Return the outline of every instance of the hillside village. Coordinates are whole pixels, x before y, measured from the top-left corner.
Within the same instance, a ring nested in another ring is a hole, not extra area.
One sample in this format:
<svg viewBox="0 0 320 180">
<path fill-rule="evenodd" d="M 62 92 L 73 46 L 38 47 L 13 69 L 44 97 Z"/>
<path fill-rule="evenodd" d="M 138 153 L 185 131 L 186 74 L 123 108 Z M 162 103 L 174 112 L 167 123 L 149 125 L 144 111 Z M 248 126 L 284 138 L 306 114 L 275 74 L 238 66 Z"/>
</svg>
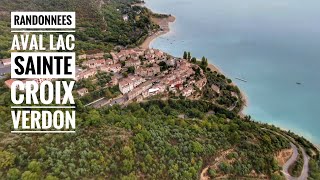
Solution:
<svg viewBox="0 0 320 180">
<path fill-rule="evenodd" d="M 74 89 L 74 93 L 84 104 L 99 107 L 116 104 L 125 105 L 131 102 L 140 102 L 156 95 L 165 99 L 171 96 L 182 97 L 192 99 L 196 99 L 205 98 L 210 100 L 215 97 L 221 97 L 220 103 L 231 110 L 236 107 L 239 99 L 242 99 L 237 92 L 230 89 L 231 85 L 228 85 L 227 80 L 212 72 L 208 73 L 196 63 L 186 59 L 174 57 L 157 49 L 147 49 L 136 48 L 132 49 L 124 49 L 108 53 L 83 54 L 78 56 L 75 81 L 76 85 Z M 15 79 L 9 79 L 5 81 L 5 85 L 10 88 Z M 51 79 L 33 79 L 38 83 Z M 107 96 L 105 95 L 108 90 L 112 89 L 111 95 Z M 88 88 L 90 83 L 92 88 Z M 226 106 L 225 102 L 229 102 Z M 208 76 L 210 80 L 208 83 Z"/>
<path fill-rule="evenodd" d="M 93 77 L 100 72 L 112 74 L 110 82 L 107 83 L 106 86 L 118 86 L 124 100 L 123 103 L 134 100 L 139 102 L 146 98 L 159 94 L 166 94 L 170 93 L 187 97 L 191 96 L 197 89 L 200 90 L 206 85 L 207 80 L 201 68 L 197 65 L 191 63 L 184 59 L 173 57 L 157 49 L 126 49 L 119 52 L 114 52 L 110 53 L 110 58 L 104 59 L 104 54 L 100 53 L 92 55 L 81 55 L 77 58 L 81 60 L 86 60 L 81 64 L 85 69 L 77 74 L 76 81 Z M 90 92 L 87 88 L 82 88 L 76 91 L 80 97 Z"/>
</svg>

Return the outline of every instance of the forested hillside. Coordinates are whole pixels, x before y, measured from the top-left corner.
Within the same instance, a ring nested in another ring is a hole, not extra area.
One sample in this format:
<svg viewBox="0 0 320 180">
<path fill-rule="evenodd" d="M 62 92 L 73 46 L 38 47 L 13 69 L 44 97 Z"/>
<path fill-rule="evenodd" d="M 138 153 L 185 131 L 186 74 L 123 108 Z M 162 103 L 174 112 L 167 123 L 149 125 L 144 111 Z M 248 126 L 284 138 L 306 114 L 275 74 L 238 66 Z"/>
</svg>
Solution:
<svg viewBox="0 0 320 180">
<path fill-rule="evenodd" d="M 138 178 L 157 179 L 196 179 L 205 167 L 214 163 L 218 163 L 217 169 L 210 169 L 210 177 L 221 176 L 235 177 L 254 176 L 253 171 L 260 175 L 280 177 L 279 172 L 280 168 L 274 158 L 276 152 L 289 146 L 288 141 L 267 131 L 261 131 L 262 125 L 240 119 L 234 114 L 207 102 L 183 100 L 153 101 L 141 104 L 132 104 L 125 108 L 117 106 L 98 109 L 84 108 L 81 104 L 77 104 L 77 133 L 70 135 L 14 135 L 9 133 L 11 126 L 11 118 L 6 116 L 10 112 L 8 96 L 1 96 L 1 102 L 8 105 L 0 107 L 2 120 L 0 150 L 0 162 L 1 178 L 11 178 L 34 179 L 43 178 L 52 179 L 69 178 L 134 179 Z M 215 158 L 220 156 L 224 152 L 228 152 L 228 158 L 220 162 L 214 162 Z"/>
<path fill-rule="evenodd" d="M 107 0 L 60 0 L 56 1 L 44 0 L 0 0 L 0 59 L 3 58 L 10 57 L 9 49 L 11 48 L 12 34 L 10 31 L 10 11 L 75 11 L 76 13 L 77 29 L 75 35 L 77 40 L 76 49 L 77 52 L 90 51 L 103 51 L 108 52 L 116 46 L 119 45 L 126 47 L 139 45 L 147 36 L 150 30 L 157 28 L 150 20 L 151 12 L 146 8 L 138 6 L 131 6 L 131 4 L 136 2 L 136 0 Z M 128 20 L 124 20 L 123 16 L 128 16 Z"/>
<path fill-rule="evenodd" d="M 9 115 L 11 103 L 9 89 L 5 88 L 3 81 L 0 81 L 0 117 L 1 121 L 0 134 L 0 179 L 86 179 L 90 178 L 97 179 L 196 179 L 203 175 L 213 178 L 222 177 L 233 179 L 237 177 L 258 178 L 284 179 L 280 172 L 281 168 L 275 158 L 280 150 L 290 147 L 288 140 L 266 129 L 282 133 L 279 129 L 266 125 L 259 124 L 246 119 L 242 119 L 235 114 L 209 102 L 203 101 L 193 101 L 180 99 L 164 101 L 155 100 L 139 104 L 134 103 L 126 107 L 115 106 L 98 109 L 83 106 L 80 101 L 77 101 L 77 129 L 75 134 L 68 134 L 59 135 L 55 134 L 39 135 L 26 134 L 22 135 L 11 134 L 12 120 Z M 315 179 L 319 176 L 317 161 L 312 160 L 312 172 Z M 297 136 L 296 138 L 307 147 L 312 148 L 308 142 Z"/>
</svg>

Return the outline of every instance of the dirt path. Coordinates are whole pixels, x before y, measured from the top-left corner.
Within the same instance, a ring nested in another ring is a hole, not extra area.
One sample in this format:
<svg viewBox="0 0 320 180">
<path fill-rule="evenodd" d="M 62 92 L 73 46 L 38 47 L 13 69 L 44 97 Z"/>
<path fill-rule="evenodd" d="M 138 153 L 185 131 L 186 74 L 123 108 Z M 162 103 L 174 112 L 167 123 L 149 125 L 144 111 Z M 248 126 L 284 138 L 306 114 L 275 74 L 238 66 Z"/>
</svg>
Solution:
<svg viewBox="0 0 320 180">
<path fill-rule="evenodd" d="M 200 175 L 200 180 L 208 180 L 210 179 L 208 175 L 207 174 L 208 171 L 211 166 L 214 166 L 223 161 L 229 153 L 233 151 L 235 149 L 227 149 L 229 150 L 224 151 L 219 155 L 221 156 L 216 157 L 214 160 L 213 164 L 209 165 L 205 168 L 202 171 Z"/>
</svg>

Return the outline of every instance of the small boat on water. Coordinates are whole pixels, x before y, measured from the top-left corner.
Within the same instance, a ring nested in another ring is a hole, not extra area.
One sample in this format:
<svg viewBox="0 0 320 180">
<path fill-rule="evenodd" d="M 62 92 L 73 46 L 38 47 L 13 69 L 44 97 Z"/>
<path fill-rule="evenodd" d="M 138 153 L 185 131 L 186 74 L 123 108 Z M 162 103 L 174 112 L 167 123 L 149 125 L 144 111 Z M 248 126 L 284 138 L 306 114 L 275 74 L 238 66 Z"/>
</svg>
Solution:
<svg viewBox="0 0 320 180">
<path fill-rule="evenodd" d="M 247 82 L 247 80 L 240 78 L 236 77 L 235 79 L 245 82 Z"/>
<path fill-rule="evenodd" d="M 301 85 L 301 83 L 300 82 L 296 82 L 297 85 Z"/>
</svg>

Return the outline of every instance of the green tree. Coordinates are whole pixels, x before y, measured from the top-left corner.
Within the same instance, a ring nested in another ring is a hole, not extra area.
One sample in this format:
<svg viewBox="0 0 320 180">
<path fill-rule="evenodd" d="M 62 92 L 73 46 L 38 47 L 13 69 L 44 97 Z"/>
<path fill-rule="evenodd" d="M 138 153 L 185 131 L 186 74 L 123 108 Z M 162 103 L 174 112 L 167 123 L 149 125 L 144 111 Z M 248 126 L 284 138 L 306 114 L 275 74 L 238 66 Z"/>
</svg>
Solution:
<svg viewBox="0 0 320 180">
<path fill-rule="evenodd" d="M 99 71 L 96 75 L 96 76 L 98 80 L 98 85 L 102 87 L 103 87 L 108 83 L 112 80 L 111 79 L 110 75 L 105 72 L 101 72 Z"/>
<path fill-rule="evenodd" d="M 190 62 L 191 58 L 191 54 L 192 53 L 188 52 L 187 57 L 187 58 Z"/>
<path fill-rule="evenodd" d="M 202 57 L 201 61 L 201 65 L 202 69 L 206 70 L 204 69 L 206 69 L 208 65 L 208 61 L 207 58 L 203 57 Z"/>
<path fill-rule="evenodd" d="M 193 152 L 198 153 L 204 152 L 203 151 L 204 149 L 202 145 L 198 142 L 192 142 L 192 146 Z"/>
<path fill-rule="evenodd" d="M 58 180 L 60 179 L 56 177 L 51 175 L 49 175 L 44 179 L 47 180 Z"/>
<path fill-rule="evenodd" d="M 101 121 L 101 116 L 99 112 L 100 111 L 95 110 L 97 109 L 93 109 L 91 110 L 90 110 L 88 114 L 87 114 L 85 119 L 86 123 L 86 124 L 93 125 L 98 125 Z"/>
<path fill-rule="evenodd" d="M 129 146 L 125 146 L 122 151 L 122 153 L 126 158 L 131 159 L 133 158 L 133 153 L 130 147 Z"/>
<path fill-rule="evenodd" d="M 135 67 L 131 66 L 129 68 L 128 66 L 128 71 L 126 72 L 133 74 L 135 71 Z"/>
<path fill-rule="evenodd" d="M 151 155 L 149 154 L 147 154 L 145 158 L 145 162 L 149 165 L 151 165 L 153 162 L 154 161 Z"/>
<path fill-rule="evenodd" d="M 196 63 L 196 61 L 197 61 L 195 57 L 194 56 L 191 60 L 192 63 Z"/>
<path fill-rule="evenodd" d="M 283 180 L 286 179 L 282 176 L 278 174 L 273 173 L 271 176 L 271 180 Z"/>
<path fill-rule="evenodd" d="M 231 166 L 225 162 L 223 162 L 219 164 L 219 169 L 225 174 L 229 174 L 231 172 L 232 166 Z"/>
<path fill-rule="evenodd" d="M 21 173 L 17 168 L 12 168 L 8 170 L 7 174 L 7 178 L 10 180 L 16 180 L 20 179 Z"/>
<path fill-rule="evenodd" d="M 131 175 L 121 177 L 121 180 L 137 180 L 138 178 L 135 174 L 131 173 L 129 174 Z"/>
<path fill-rule="evenodd" d="M 41 168 L 40 163 L 34 160 L 32 161 L 28 164 L 28 170 L 32 171 L 30 172 L 40 173 L 41 172 Z"/>
<path fill-rule="evenodd" d="M 104 95 L 106 96 L 104 97 L 111 98 L 113 97 L 112 91 L 111 93 L 110 89 L 106 89 Z"/>
<path fill-rule="evenodd" d="M 39 153 L 39 154 L 41 158 L 45 158 L 46 152 L 46 150 L 42 148 L 40 148 Z"/>
<path fill-rule="evenodd" d="M 183 59 L 187 59 L 188 57 L 186 50 L 185 52 L 184 50 Z"/>
<path fill-rule="evenodd" d="M 105 53 L 103 57 L 104 57 L 104 59 L 112 58 L 111 54 L 109 53 Z"/>
<path fill-rule="evenodd" d="M 16 156 L 13 154 L 9 152 L 5 151 L 0 151 L 0 169 L 4 169 L 13 165 L 14 161 Z"/>
<path fill-rule="evenodd" d="M 24 180 L 39 180 L 40 178 L 40 176 L 36 173 L 34 173 L 30 171 L 26 171 L 22 174 L 21 179 Z"/>
<path fill-rule="evenodd" d="M 128 73 L 127 72 L 123 72 L 122 74 L 124 77 L 128 77 Z"/>
<path fill-rule="evenodd" d="M 134 165 L 134 161 L 132 160 L 125 159 L 124 161 L 123 159 L 123 164 L 122 168 L 123 172 L 128 173 L 130 173 L 132 170 Z"/>
<path fill-rule="evenodd" d="M 208 172 L 209 176 L 213 179 L 216 175 L 216 171 L 210 167 L 208 170 Z"/>
</svg>

